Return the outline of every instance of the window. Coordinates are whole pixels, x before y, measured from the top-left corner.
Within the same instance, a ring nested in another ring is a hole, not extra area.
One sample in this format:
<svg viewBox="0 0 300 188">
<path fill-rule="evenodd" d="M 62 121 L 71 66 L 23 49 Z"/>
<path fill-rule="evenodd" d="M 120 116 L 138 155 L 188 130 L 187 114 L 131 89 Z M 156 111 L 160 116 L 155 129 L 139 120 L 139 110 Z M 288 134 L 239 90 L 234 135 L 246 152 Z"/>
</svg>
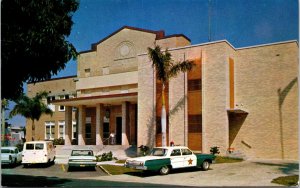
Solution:
<svg viewBox="0 0 300 188">
<path fill-rule="evenodd" d="M 86 117 L 86 121 L 85 132 L 85 138 L 91 138 L 91 117 Z"/>
<path fill-rule="evenodd" d="M 182 155 L 191 155 L 193 153 L 188 149 L 182 149 Z"/>
<path fill-rule="evenodd" d="M 201 114 L 199 115 L 189 115 L 188 118 L 188 132 L 191 133 L 198 133 L 202 132 L 202 116 Z"/>
<path fill-rule="evenodd" d="M 44 148 L 44 144 L 42 143 L 38 143 L 36 144 L 35 145 L 35 150 L 43 150 Z"/>
<path fill-rule="evenodd" d="M 188 80 L 188 91 L 190 91 L 201 90 L 202 88 L 202 86 L 201 79 L 196 79 L 192 80 Z"/>
<path fill-rule="evenodd" d="M 58 128 L 59 126 L 58 131 L 58 138 L 62 138 L 65 139 L 65 121 L 59 121 L 58 124 Z"/>
<path fill-rule="evenodd" d="M 50 140 L 54 139 L 55 132 L 54 134 L 55 128 L 55 122 L 53 121 L 48 121 L 46 122 L 45 123 L 45 130 L 46 128 L 45 133 L 45 138 L 46 140 Z"/>
<path fill-rule="evenodd" d="M 72 121 L 72 131 L 73 135 L 72 133 L 72 139 L 76 139 L 77 137 L 77 126 L 76 121 Z"/>
<path fill-rule="evenodd" d="M 65 106 L 59 106 L 59 111 L 65 111 Z M 60 100 L 65 99 L 65 96 L 60 96 L 59 98 Z"/>
<path fill-rule="evenodd" d="M 34 150 L 34 144 L 26 144 L 26 150 Z"/>
<path fill-rule="evenodd" d="M 181 154 L 180 149 L 175 149 L 171 152 L 171 156 L 181 156 Z"/>
<path fill-rule="evenodd" d="M 90 75 L 90 68 L 86 68 L 88 69 L 84 69 L 85 75 L 85 77 L 89 77 Z"/>
<path fill-rule="evenodd" d="M 55 105 L 51 104 L 51 101 L 55 100 L 55 96 L 51 96 L 47 97 L 47 102 L 48 108 L 50 108 L 54 113 L 55 111 Z"/>
</svg>

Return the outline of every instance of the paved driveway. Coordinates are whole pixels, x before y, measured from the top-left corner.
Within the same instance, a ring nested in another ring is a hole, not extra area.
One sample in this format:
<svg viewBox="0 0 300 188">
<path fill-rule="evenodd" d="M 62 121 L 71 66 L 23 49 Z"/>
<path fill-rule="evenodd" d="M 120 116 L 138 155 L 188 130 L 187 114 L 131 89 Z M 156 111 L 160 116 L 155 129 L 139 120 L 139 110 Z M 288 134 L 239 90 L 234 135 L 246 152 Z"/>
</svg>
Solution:
<svg viewBox="0 0 300 188">
<path fill-rule="evenodd" d="M 281 176 L 292 175 L 294 174 L 299 175 L 299 166 L 297 162 L 293 161 L 244 161 L 237 163 L 215 164 L 211 165 L 211 170 L 206 171 L 202 171 L 194 169 L 184 170 L 177 170 L 168 175 L 164 176 L 159 175 L 151 173 L 135 173 L 120 175 L 107 176 L 88 178 L 81 178 L 84 179 L 95 179 L 111 181 L 136 182 L 148 183 L 161 184 L 182 185 L 191 186 L 276 186 L 276 184 L 271 183 L 272 179 Z"/>
</svg>

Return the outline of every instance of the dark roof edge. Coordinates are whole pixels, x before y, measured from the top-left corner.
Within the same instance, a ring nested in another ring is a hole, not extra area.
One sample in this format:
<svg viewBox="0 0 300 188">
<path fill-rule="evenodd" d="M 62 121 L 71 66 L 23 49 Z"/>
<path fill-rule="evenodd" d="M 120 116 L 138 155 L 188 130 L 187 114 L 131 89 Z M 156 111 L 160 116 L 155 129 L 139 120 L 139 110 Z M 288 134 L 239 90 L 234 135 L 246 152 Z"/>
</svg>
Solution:
<svg viewBox="0 0 300 188">
<path fill-rule="evenodd" d="M 172 34 L 174 35 L 169 35 L 162 38 L 156 40 L 162 40 L 163 39 L 175 37 L 185 37 L 183 38 L 187 39 L 190 43 L 191 41 L 188 37 L 183 34 Z"/>
<path fill-rule="evenodd" d="M 56 78 L 48 79 L 40 81 L 34 82 L 27 82 L 27 84 L 31 84 L 43 82 L 57 80 L 63 79 L 74 78 L 78 76 L 76 75 L 71 75 L 73 76 L 68 76 Z"/>
<path fill-rule="evenodd" d="M 128 29 L 140 31 L 154 34 L 156 35 L 156 38 L 160 38 L 164 37 L 164 31 L 162 30 L 157 31 L 145 29 L 134 27 L 128 26 L 124 26 L 122 27 L 109 35 L 106 37 L 97 42 L 92 44 L 91 47 L 92 51 L 95 50 L 96 45 L 97 45 L 114 35 L 124 29 Z"/>
</svg>

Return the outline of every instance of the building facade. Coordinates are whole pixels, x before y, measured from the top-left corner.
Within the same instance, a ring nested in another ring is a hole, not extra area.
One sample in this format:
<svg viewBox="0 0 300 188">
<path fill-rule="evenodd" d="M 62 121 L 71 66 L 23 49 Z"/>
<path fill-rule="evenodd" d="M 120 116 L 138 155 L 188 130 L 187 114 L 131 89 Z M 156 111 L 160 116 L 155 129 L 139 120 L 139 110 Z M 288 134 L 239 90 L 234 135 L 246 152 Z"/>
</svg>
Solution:
<svg viewBox="0 0 300 188">
<path fill-rule="evenodd" d="M 28 95 L 31 96 L 39 91 L 45 90 L 49 92 L 49 96 L 46 102 L 56 110 L 53 116 L 43 116 L 36 127 L 35 134 L 35 139 L 49 139 L 63 137 L 66 145 L 74 144 L 85 145 L 95 145 L 110 144 L 110 135 L 114 135 L 116 145 L 147 145 L 151 147 L 161 145 L 161 127 L 160 123 L 161 103 L 161 84 L 156 78 L 154 69 L 147 53 L 147 47 L 154 47 L 155 43 L 164 49 L 168 48 L 175 62 L 186 60 L 193 60 L 196 65 L 190 72 L 180 73 L 177 77 L 170 80 L 166 87 L 167 133 L 168 143 L 172 141 L 177 145 L 185 145 L 196 151 L 208 153 L 211 147 L 218 146 L 222 154 L 232 151 L 241 153 L 248 158 L 298 159 L 298 45 L 297 41 L 292 41 L 240 48 L 235 48 L 227 40 L 192 45 L 188 37 L 181 34 L 166 36 L 163 31 L 153 31 L 125 26 L 98 42 L 92 45 L 91 50 L 80 52 L 78 59 L 78 69 L 77 76 L 51 80 L 28 85 Z M 30 128 L 30 120 L 26 125 Z M 27 134 L 29 140 L 33 136 Z"/>
</svg>

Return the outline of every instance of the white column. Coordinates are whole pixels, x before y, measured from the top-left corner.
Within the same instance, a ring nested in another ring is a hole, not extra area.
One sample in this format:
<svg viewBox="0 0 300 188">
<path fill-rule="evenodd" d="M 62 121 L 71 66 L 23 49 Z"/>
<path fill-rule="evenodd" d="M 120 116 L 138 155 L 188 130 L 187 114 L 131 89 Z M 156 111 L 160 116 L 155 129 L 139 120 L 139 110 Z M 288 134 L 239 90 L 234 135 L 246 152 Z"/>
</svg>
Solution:
<svg viewBox="0 0 300 188">
<path fill-rule="evenodd" d="M 66 106 L 65 109 L 65 145 L 71 145 L 72 133 L 72 107 L 68 106 Z"/>
<path fill-rule="evenodd" d="M 122 145 L 129 145 L 128 138 L 126 132 L 126 126 L 129 126 L 127 122 L 128 122 L 128 107 L 129 103 L 127 102 L 123 102 L 122 105 Z"/>
<path fill-rule="evenodd" d="M 85 141 L 83 136 L 84 132 L 83 130 L 85 126 L 86 114 L 85 110 L 85 106 L 79 106 L 78 111 L 79 111 L 78 118 L 78 145 L 85 145 Z"/>
<path fill-rule="evenodd" d="M 102 113 L 104 109 L 103 106 L 103 104 L 97 104 L 96 107 L 96 145 L 103 145 L 102 139 L 103 137 L 103 118 Z"/>
</svg>

